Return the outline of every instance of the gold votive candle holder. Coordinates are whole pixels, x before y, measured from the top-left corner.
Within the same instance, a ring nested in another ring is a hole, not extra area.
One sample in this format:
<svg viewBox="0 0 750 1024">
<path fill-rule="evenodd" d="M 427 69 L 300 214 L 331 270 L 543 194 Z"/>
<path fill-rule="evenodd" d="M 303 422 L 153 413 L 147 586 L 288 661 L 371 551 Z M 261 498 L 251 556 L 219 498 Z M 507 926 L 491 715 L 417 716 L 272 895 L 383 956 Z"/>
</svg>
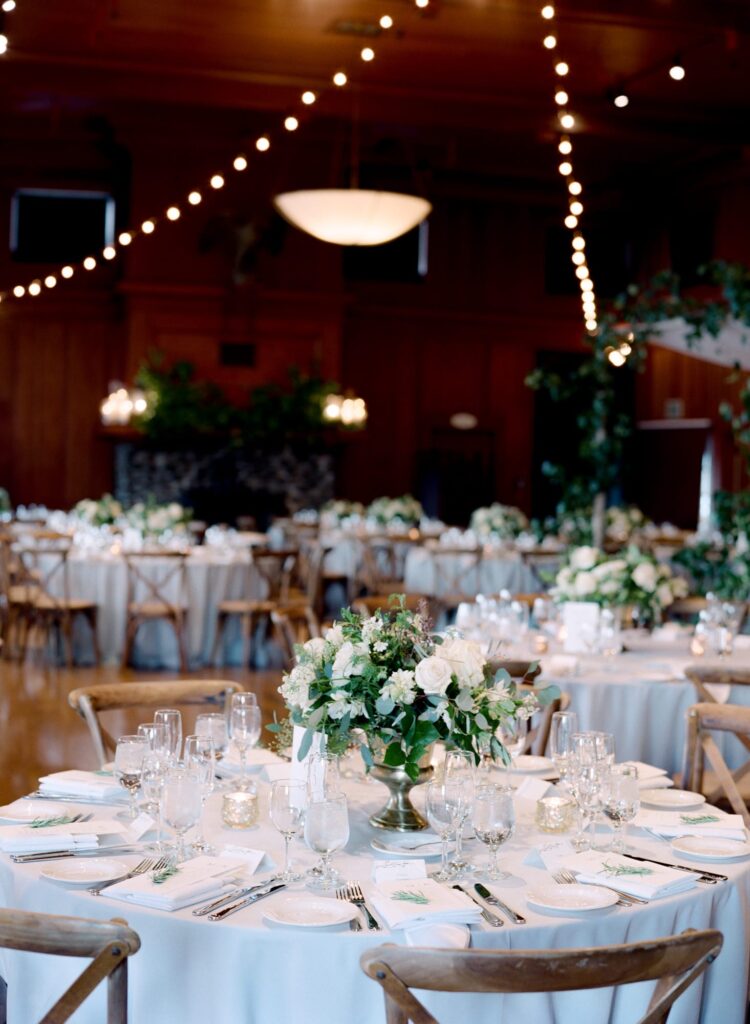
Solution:
<svg viewBox="0 0 750 1024">
<path fill-rule="evenodd" d="M 571 829 L 575 822 L 576 805 L 573 800 L 563 796 L 547 796 L 537 801 L 535 818 L 537 827 L 542 831 L 549 833 L 564 833 Z"/>
<path fill-rule="evenodd" d="M 548 639 L 543 635 L 539 634 L 534 637 L 533 643 L 535 652 L 540 654 L 548 652 L 549 644 Z"/>
<path fill-rule="evenodd" d="M 223 796 L 222 807 L 222 819 L 225 825 L 235 829 L 242 829 L 249 828 L 256 824 L 259 816 L 257 792 L 249 791 L 227 793 Z"/>
</svg>

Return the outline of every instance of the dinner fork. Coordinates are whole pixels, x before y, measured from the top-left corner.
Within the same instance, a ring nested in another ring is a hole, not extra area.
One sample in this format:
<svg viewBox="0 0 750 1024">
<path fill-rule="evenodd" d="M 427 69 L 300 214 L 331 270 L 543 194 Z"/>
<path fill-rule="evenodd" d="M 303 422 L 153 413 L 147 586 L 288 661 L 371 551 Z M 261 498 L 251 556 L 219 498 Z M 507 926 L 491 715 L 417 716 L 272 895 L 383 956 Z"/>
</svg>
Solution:
<svg viewBox="0 0 750 1024">
<path fill-rule="evenodd" d="M 336 892 L 336 898 L 342 901 L 351 903 L 356 906 L 352 901 L 348 899 L 345 888 L 339 888 Z M 350 922 L 350 930 L 358 932 L 362 930 L 360 921 L 357 917 L 353 917 Z"/>
<path fill-rule="evenodd" d="M 347 882 L 343 890 L 345 894 L 344 898 L 362 910 L 366 917 L 369 930 L 381 930 L 380 926 L 369 910 L 367 906 L 359 883 L 351 882 Z"/>
<path fill-rule="evenodd" d="M 645 904 L 647 901 L 623 892 L 614 888 L 607 883 L 605 887 L 609 888 L 618 895 L 617 905 L 630 907 L 635 903 Z M 560 884 L 577 884 L 578 880 L 574 873 L 568 870 L 562 869 L 553 874 L 553 878 Z"/>
<path fill-rule="evenodd" d="M 169 861 L 169 857 L 164 856 L 156 860 L 153 857 L 145 858 L 130 871 L 126 874 L 120 877 L 96 886 L 90 888 L 86 891 L 94 895 L 99 895 L 102 890 L 118 882 L 129 879 L 137 875 L 143 874 L 150 870 L 160 870 L 164 868 Z"/>
</svg>

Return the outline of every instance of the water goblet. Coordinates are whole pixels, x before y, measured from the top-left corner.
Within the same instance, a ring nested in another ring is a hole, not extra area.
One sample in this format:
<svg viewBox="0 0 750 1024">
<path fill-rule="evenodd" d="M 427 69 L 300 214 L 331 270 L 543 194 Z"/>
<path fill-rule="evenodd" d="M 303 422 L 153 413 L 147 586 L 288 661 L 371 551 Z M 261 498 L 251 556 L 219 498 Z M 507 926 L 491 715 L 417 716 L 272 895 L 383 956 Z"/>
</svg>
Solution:
<svg viewBox="0 0 750 1024">
<path fill-rule="evenodd" d="M 258 703 L 256 694 L 250 691 L 242 691 L 232 695 L 231 700 L 231 708 L 251 706 L 257 706 Z"/>
<path fill-rule="evenodd" d="M 129 806 L 127 810 L 120 813 L 118 817 L 128 820 L 136 819 L 138 813 L 136 793 L 140 786 L 143 761 L 148 749 L 148 741 L 146 737 L 135 735 L 128 735 L 118 738 L 116 746 L 114 764 L 114 774 L 122 786 L 127 790 L 129 798 Z"/>
<path fill-rule="evenodd" d="M 284 868 L 280 877 L 283 882 L 288 883 L 297 881 L 303 876 L 293 870 L 290 859 L 290 846 L 292 838 L 302 833 L 304 826 L 306 803 L 306 787 L 302 782 L 284 779 L 275 781 L 272 785 L 269 806 L 271 822 L 284 838 L 285 848 Z"/>
<path fill-rule="evenodd" d="M 625 848 L 625 836 L 628 822 L 634 819 L 640 806 L 640 794 L 637 769 L 634 765 L 621 764 L 610 766 L 602 781 L 601 805 L 604 815 L 612 822 L 613 832 L 610 849 L 614 852 L 623 852 Z"/>
<path fill-rule="evenodd" d="M 454 854 L 450 864 L 454 877 L 460 878 L 474 871 L 474 866 L 463 856 L 463 832 L 465 824 L 469 817 L 475 780 L 475 760 L 472 752 L 461 750 L 451 750 L 446 753 L 445 761 L 443 767 L 443 775 L 446 781 L 453 781 L 463 785 L 464 800 L 461 806 L 460 820 L 456 824 L 456 842 Z"/>
<path fill-rule="evenodd" d="M 182 747 L 182 720 L 180 711 L 175 709 L 158 709 L 154 715 L 154 723 L 164 725 L 166 732 L 166 750 L 171 756 L 175 763 L 179 758 Z"/>
<path fill-rule="evenodd" d="M 148 741 L 150 752 L 159 752 L 164 750 L 167 738 L 166 728 L 163 723 L 140 723 L 137 728 L 137 735 L 144 736 Z"/>
<path fill-rule="evenodd" d="M 240 755 L 240 775 L 238 786 L 241 791 L 247 788 L 246 758 L 248 749 L 254 746 L 260 736 L 261 726 L 261 717 L 260 708 L 256 705 L 232 707 L 230 722 L 232 740 Z"/>
<path fill-rule="evenodd" d="M 601 765 L 595 761 L 579 761 L 573 760 L 570 781 L 571 790 L 578 806 L 579 814 L 579 828 L 572 841 L 574 848 L 579 851 L 592 847 L 592 842 L 587 833 L 594 820 L 600 805 Z"/>
<path fill-rule="evenodd" d="M 223 714 L 213 713 L 197 715 L 195 726 L 195 734 L 203 739 L 209 752 L 209 757 L 211 764 L 211 775 L 212 789 L 216 771 L 216 762 L 224 757 L 229 741 L 227 717 Z"/>
<path fill-rule="evenodd" d="M 572 752 L 572 735 L 578 732 L 578 723 L 577 714 L 572 711 L 559 711 L 552 714 L 549 743 L 551 757 L 562 781 L 565 780 L 569 767 L 569 763 Z"/>
<path fill-rule="evenodd" d="M 475 790 L 471 815 L 471 820 L 477 838 L 488 847 L 490 856 L 485 875 L 490 881 L 497 881 L 507 877 L 507 873 L 500 871 L 497 860 L 498 848 L 514 834 L 515 819 L 512 795 L 503 788 L 495 785 L 482 785 Z"/>
<path fill-rule="evenodd" d="M 183 760 L 186 768 L 195 771 L 199 779 L 201 790 L 201 808 L 205 808 L 205 803 L 212 790 L 213 772 L 212 745 L 210 737 L 203 735 L 190 735 L 185 738 Z M 194 849 L 200 852 L 207 852 L 208 846 L 201 829 L 199 820 L 198 833 L 193 840 L 192 844 Z"/>
<path fill-rule="evenodd" d="M 347 801 L 343 793 L 309 803 L 304 817 L 304 839 L 309 848 L 321 855 L 321 873 L 308 876 L 307 884 L 311 888 L 327 891 L 340 884 L 340 876 L 331 866 L 331 855 L 345 847 L 349 838 L 349 826 Z"/>
<path fill-rule="evenodd" d="M 454 877 L 448 858 L 448 843 L 451 836 L 456 830 L 464 812 L 464 788 L 462 783 L 439 778 L 430 782 L 427 788 L 425 808 L 430 825 L 441 839 L 441 869 L 432 876 L 439 881 L 446 881 Z"/>
<path fill-rule="evenodd" d="M 177 862 L 186 860 L 185 834 L 199 822 L 202 808 L 202 787 L 200 775 L 193 770 L 182 767 L 171 769 L 165 780 L 161 800 L 161 812 L 163 821 L 177 836 Z"/>
</svg>

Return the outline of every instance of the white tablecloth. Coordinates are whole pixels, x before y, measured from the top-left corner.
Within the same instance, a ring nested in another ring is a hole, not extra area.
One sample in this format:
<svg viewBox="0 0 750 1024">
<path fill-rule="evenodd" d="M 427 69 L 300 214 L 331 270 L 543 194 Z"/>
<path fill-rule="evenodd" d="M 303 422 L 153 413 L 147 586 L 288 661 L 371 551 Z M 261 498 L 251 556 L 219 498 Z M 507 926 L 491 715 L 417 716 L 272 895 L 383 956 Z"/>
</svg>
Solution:
<svg viewBox="0 0 750 1024">
<path fill-rule="evenodd" d="M 408 592 L 440 597 L 446 593 L 445 579 L 456 581 L 457 587 L 450 587 L 453 593 L 460 592 L 470 600 L 480 594 L 495 594 L 505 589 L 513 593 L 530 593 L 539 590 L 539 583 L 532 569 L 525 565 L 520 554 L 506 551 L 485 553 L 476 570 L 472 564 L 473 556 L 469 554 L 445 554 L 436 549 L 421 547 L 410 550 L 407 556 L 405 567 L 405 587 Z M 442 562 L 442 572 L 436 571 L 436 558 Z"/>
<path fill-rule="evenodd" d="M 67 889 L 39 877 L 39 865 L 13 866 L 5 856 L 0 862 L 0 896 L 4 905 L 24 909 L 101 918 L 124 917 L 142 938 L 142 949 L 130 962 L 131 1021 L 164 1024 L 217 1024 L 298 1022 L 308 1024 L 384 1024 L 382 991 L 360 971 L 360 953 L 383 942 L 402 942 L 402 937 L 389 933 L 271 928 L 263 922 L 263 902 L 216 923 L 193 917 L 188 909 L 170 915 Z M 501 853 L 503 865 L 513 876 L 496 887 L 501 897 L 527 918 L 529 924 L 491 929 L 484 924 L 472 928 L 472 945 L 490 948 L 559 948 L 642 940 L 678 933 L 687 928 L 718 927 L 726 937 L 723 951 L 706 975 L 677 1002 L 669 1024 L 744 1024 L 748 969 L 748 933 L 750 929 L 750 861 L 703 865 L 731 876 L 728 884 L 700 885 L 690 892 L 629 909 L 618 907 L 576 916 L 548 916 L 526 905 L 527 884 L 547 880 L 544 870 L 523 863 L 540 837 L 532 828 L 529 808 L 519 809 L 517 834 Z M 465 1020 L 477 1024 L 522 1020 L 539 1024 L 631 1024 L 646 1009 L 649 985 L 621 989 L 537 996 L 431 996 L 428 1004 L 441 1020 Z M 8 982 L 9 1020 L 16 1024 L 30 1024 L 46 1011 L 63 987 L 80 969 L 80 963 L 64 958 L 51 959 L 0 950 L 0 971 Z M 368 843 L 377 832 L 367 823 L 367 814 L 381 805 L 387 792 L 379 783 L 349 783 L 351 836 L 347 851 L 334 859 L 346 879 L 359 879 L 367 892 L 374 854 Z M 220 827 L 215 797 L 209 801 L 207 831 L 211 839 L 265 849 L 280 864 L 282 840 L 267 822 L 267 786 L 260 785 L 262 825 L 253 831 L 235 833 Z M 97 993 L 73 1019 L 78 1024 L 99 1024 L 103 1017 L 104 993 Z M 669 846 L 638 838 L 637 846 L 658 859 L 670 860 Z M 292 848 L 298 862 L 308 867 L 316 858 L 297 841 Z M 479 861 L 486 855 L 475 841 L 467 849 Z"/>
</svg>

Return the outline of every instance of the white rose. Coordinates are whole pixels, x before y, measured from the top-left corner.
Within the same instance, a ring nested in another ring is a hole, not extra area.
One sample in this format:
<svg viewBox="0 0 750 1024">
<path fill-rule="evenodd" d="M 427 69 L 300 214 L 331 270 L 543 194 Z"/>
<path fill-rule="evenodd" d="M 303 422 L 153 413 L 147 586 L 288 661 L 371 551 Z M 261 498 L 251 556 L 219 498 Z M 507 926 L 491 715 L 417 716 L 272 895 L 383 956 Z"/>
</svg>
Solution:
<svg viewBox="0 0 750 1024">
<path fill-rule="evenodd" d="M 597 591 L 597 580 L 590 572 L 580 572 L 576 578 L 574 587 L 576 595 L 583 597 L 589 596 Z"/>
<path fill-rule="evenodd" d="M 326 649 L 326 641 L 320 637 L 314 637 L 307 641 L 303 645 L 303 649 L 315 663 L 319 664 L 323 661 Z"/>
<path fill-rule="evenodd" d="M 672 589 L 669 583 L 662 583 L 657 589 L 656 596 L 659 603 L 662 607 L 666 607 L 672 603 L 674 598 L 673 597 Z"/>
<path fill-rule="evenodd" d="M 485 658 L 478 644 L 455 637 L 449 637 L 440 646 L 436 655 L 442 660 L 447 661 L 461 685 L 470 686 L 478 686 L 484 679 L 484 672 Z"/>
<path fill-rule="evenodd" d="M 656 589 L 657 581 L 655 566 L 648 562 L 641 562 L 633 571 L 631 575 L 634 583 L 643 590 L 647 592 L 652 592 Z"/>
<path fill-rule="evenodd" d="M 599 553 L 596 548 L 588 546 L 582 546 L 573 551 L 570 558 L 570 564 L 573 569 L 586 570 L 591 569 L 596 563 Z"/>
<path fill-rule="evenodd" d="M 339 648 L 344 642 L 344 637 L 342 625 L 337 623 L 326 631 L 325 640 L 336 648 Z"/>
<path fill-rule="evenodd" d="M 356 645 L 347 640 L 339 650 L 336 655 L 334 660 L 332 674 L 334 678 L 350 677 L 358 672 L 362 662 L 363 658 L 367 656 L 367 646 L 360 644 Z"/>
<path fill-rule="evenodd" d="M 416 667 L 415 676 L 417 683 L 425 694 L 444 694 L 450 684 L 452 672 L 451 666 L 448 662 L 437 656 L 430 656 L 421 661 Z"/>
</svg>

